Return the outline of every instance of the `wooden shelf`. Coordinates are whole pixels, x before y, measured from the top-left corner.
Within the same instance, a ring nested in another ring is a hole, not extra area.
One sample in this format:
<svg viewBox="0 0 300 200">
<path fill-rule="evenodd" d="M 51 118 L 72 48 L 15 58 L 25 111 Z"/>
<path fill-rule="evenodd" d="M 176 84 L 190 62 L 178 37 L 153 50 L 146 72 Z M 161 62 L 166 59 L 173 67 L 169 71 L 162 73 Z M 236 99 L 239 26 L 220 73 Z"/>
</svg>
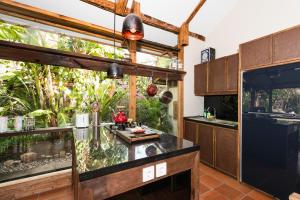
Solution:
<svg viewBox="0 0 300 200">
<path fill-rule="evenodd" d="M 0 41 L 0 59 L 4 59 L 16 61 L 21 61 L 41 64 L 48 65 L 61 66 L 73 68 L 78 68 L 97 71 L 107 71 L 109 64 L 114 62 L 119 64 L 122 68 L 125 74 L 142 76 L 152 76 L 152 73 L 154 78 L 158 78 L 165 79 L 167 75 L 169 80 L 182 80 L 186 72 L 178 70 L 167 69 L 158 67 L 139 64 L 123 61 L 119 61 L 111 59 L 99 57 L 76 53 L 35 46 L 31 45 L 17 43 L 5 41 Z"/>
</svg>

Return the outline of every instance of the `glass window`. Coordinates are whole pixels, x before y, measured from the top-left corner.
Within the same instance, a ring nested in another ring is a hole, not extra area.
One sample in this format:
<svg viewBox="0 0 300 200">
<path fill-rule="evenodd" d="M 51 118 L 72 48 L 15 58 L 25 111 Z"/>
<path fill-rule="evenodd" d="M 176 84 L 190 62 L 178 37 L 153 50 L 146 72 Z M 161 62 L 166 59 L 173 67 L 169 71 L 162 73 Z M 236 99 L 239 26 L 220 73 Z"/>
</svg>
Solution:
<svg viewBox="0 0 300 200">
<path fill-rule="evenodd" d="M 282 113 L 295 114 L 299 115 L 300 113 L 300 88 L 288 88 L 284 89 L 273 89 L 272 92 L 272 111 L 276 113 Z"/>
</svg>

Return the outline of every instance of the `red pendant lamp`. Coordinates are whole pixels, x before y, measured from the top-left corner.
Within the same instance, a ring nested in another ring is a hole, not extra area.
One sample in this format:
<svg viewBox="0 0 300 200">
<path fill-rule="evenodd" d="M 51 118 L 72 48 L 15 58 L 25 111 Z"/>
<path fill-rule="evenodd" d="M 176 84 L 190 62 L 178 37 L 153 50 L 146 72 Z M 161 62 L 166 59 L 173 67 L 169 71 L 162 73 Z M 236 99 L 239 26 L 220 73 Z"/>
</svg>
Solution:
<svg viewBox="0 0 300 200">
<path fill-rule="evenodd" d="M 122 34 L 125 39 L 132 40 L 141 40 L 144 36 L 144 31 L 143 24 L 141 18 L 137 15 L 133 13 L 131 13 L 126 16 L 123 22 L 122 33 Z"/>
</svg>

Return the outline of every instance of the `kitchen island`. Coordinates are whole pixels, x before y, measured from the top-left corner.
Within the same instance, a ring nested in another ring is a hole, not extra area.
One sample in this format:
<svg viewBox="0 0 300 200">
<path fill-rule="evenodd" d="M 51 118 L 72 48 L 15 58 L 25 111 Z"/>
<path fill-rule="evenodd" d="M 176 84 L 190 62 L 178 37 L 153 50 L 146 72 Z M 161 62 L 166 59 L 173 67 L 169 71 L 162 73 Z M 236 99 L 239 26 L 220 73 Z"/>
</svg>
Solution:
<svg viewBox="0 0 300 200">
<path fill-rule="evenodd" d="M 199 153 L 200 147 L 187 140 L 181 139 L 169 134 L 161 133 L 160 138 L 152 140 L 129 144 L 117 136 L 107 127 L 101 126 L 101 127 L 82 129 L 74 129 L 75 151 L 76 161 L 77 165 L 74 165 L 75 195 L 75 199 L 107 199 L 149 184 L 159 181 L 163 179 L 183 172 L 190 171 L 190 199 L 195 200 L 199 199 L 199 177 L 198 173 L 199 157 Z"/>
</svg>

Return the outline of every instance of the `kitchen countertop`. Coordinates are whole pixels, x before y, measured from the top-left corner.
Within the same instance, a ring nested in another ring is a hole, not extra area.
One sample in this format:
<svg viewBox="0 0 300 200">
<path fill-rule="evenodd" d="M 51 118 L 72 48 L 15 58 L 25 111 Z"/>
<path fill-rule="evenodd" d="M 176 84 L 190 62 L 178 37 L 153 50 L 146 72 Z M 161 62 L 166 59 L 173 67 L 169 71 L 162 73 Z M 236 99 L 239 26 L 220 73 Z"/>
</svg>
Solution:
<svg viewBox="0 0 300 200">
<path fill-rule="evenodd" d="M 193 121 L 196 122 L 203 123 L 211 125 L 219 126 L 221 127 L 235 129 L 237 130 L 238 128 L 238 122 L 231 121 L 225 120 L 216 119 L 214 120 L 209 120 L 205 118 L 202 116 L 194 116 L 190 117 L 184 117 L 185 120 Z"/>
<path fill-rule="evenodd" d="M 112 173 L 135 167 L 176 156 L 200 150 L 200 146 L 184 139 L 180 139 L 170 134 L 160 132 L 160 138 L 146 141 L 129 144 L 117 136 L 105 126 L 95 127 L 97 128 L 75 129 L 74 128 L 75 151 L 77 165 L 77 169 L 79 176 L 79 180 L 83 181 L 106 175 Z"/>
</svg>

